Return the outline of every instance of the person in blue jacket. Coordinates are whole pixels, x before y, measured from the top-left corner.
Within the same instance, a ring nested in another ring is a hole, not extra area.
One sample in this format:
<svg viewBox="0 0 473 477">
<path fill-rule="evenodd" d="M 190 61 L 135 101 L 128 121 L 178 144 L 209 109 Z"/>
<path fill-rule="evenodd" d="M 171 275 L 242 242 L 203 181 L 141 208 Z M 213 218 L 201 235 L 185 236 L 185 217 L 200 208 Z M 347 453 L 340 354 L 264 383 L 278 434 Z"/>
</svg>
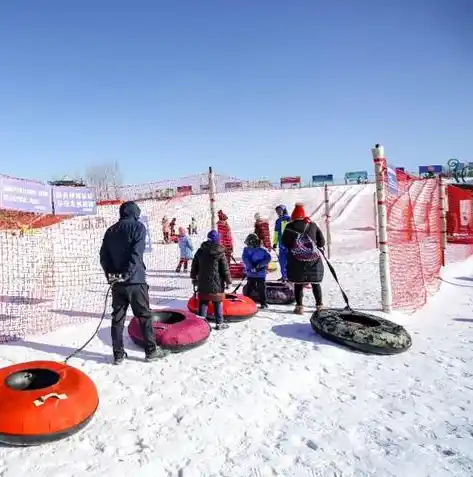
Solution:
<svg viewBox="0 0 473 477">
<path fill-rule="evenodd" d="M 184 227 L 179 227 L 178 232 L 179 232 L 178 239 L 178 245 L 180 254 L 180 258 L 177 266 L 175 271 L 178 273 L 181 271 L 182 266 L 185 273 L 188 269 L 188 263 L 192 260 L 194 248 L 192 242 L 188 236 L 186 235 L 186 231 Z"/>
<path fill-rule="evenodd" d="M 282 244 L 281 239 L 282 235 L 286 226 L 291 220 L 285 205 L 281 204 L 276 207 L 275 210 L 278 216 L 275 224 L 273 242 L 273 250 L 276 252 L 279 244 L 279 249 L 278 258 L 280 266 L 281 274 L 280 281 L 287 282 L 287 261 L 288 249 Z"/>
<path fill-rule="evenodd" d="M 143 260 L 146 242 L 146 229 L 144 225 L 139 219 L 141 211 L 137 204 L 131 200 L 120 205 L 119 212 L 119 221 L 106 230 L 100 251 L 100 263 L 109 282 L 112 286 L 112 321 L 111 332 L 113 352 L 115 364 L 120 364 L 128 356 L 124 349 L 123 336 L 127 310 L 130 305 L 134 314 L 139 320 L 145 346 L 145 356 L 147 361 L 155 361 L 166 356 L 168 352 L 157 346 L 155 337 L 149 300 L 149 287 L 146 282 L 146 267 Z M 115 281 L 114 275 L 120 276 L 120 280 Z"/>
<path fill-rule="evenodd" d="M 258 294 L 261 308 L 268 308 L 266 290 L 266 281 L 267 267 L 271 260 L 271 256 L 268 251 L 261 246 L 261 241 L 256 234 L 253 233 L 248 235 L 245 241 L 246 246 L 243 251 L 242 259 L 246 269 L 247 282 L 246 295 L 251 297 L 255 290 Z"/>
</svg>

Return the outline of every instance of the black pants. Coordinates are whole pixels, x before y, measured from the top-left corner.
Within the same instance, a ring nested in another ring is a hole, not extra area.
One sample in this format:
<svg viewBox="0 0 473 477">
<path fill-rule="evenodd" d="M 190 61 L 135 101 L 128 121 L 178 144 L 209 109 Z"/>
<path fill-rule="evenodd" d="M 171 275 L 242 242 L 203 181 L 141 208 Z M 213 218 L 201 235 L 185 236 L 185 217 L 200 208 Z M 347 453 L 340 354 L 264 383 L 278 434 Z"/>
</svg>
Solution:
<svg viewBox="0 0 473 477">
<path fill-rule="evenodd" d="M 294 286 L 295 297 L 296 301 L 296 305 L 302 306 L 303 302 L 303 294 L 304 284 L 300 283 L 295 283 Z M 322 305 L 322 291 L 320 283 L 312 283 L 312 291 L 317 305 Z"/>
<path fill-rule="evenodd" d="M 251 297 L 254 292 L 258 293 L 260 305 L 266 305 L 267 303 L 266 284 L 266 280 L 263 278 L 247 278 L 247 296 Z"/>
<path fill-rule="evenodd" d="M 112 289 L 112 326 L 111 331 L 113 352 L 115 357 L 123 355 L 124 351 L 123 338 L 123 334 L 127 311 L 130 304 L 134 315 L 139 319 L 144 342 L 146 355 L 148 355 L 156 349 L 156 341 L 153 327 L 152 316 L 149 303 L 149 288 L 147 284 L 115 284 Z"/>
</svg>

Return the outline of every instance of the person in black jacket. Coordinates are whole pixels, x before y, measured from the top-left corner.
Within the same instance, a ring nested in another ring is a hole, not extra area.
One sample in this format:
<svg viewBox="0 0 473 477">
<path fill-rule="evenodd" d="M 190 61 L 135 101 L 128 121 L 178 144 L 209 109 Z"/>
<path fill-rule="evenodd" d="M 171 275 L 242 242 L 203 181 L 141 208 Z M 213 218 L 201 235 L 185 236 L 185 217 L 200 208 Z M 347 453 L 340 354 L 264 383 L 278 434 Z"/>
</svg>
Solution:
<svg viewBox="0 0 473 477">
<path fill-rule="evenodd" d="M 100 251 L 100 263 L 108 279 L 110 275 L 120 275 L 122 280 L 112 285 L 112 326 L 111 330 L 113 351 L 115 364 L 119 364 L 128 356 L 124 350 L 123 337 L 124 326 L 128 307 L 130 305 L 135 316 L 139 319 L 145 346 L 146 361 L 154 361 L 168 355 L 165 351 L 157 347 L 153 327 L 152 315 L 149 302 L 149 288 L 146 282 L 146 269 L 143 259 L 146 237 L 146 229 L 143 223 L 139 221 L 141 211 L 135 202 L 130 201 L 122 203 L 119 210 L 120 217 L 119 221 L 110 227 L 105 233 Z"/>
<path fill-rule="evenodd" d="M 214 311 L 214 315 L 216 323 L 216 330 L 227 329 L 229 325 L 223 322 L 223 301 L 225 297 L 225 288 L 232 284 L 228 263 L 225 254 L 225 249 L 219 243 L 219 235 L 217 231 L 213 230 L 207 234 L 208 241 L 202 243 L 201 247 L 197 251 L 192 262 L 191 270 L 190 274 L 193 284 L 197 289 L 199 301 L 199 309 L 198 314 L 206 318 L 208 310 L 208 303 L 212 300 Z"/>
<path fill-rule="evenodd" d="M 302 261 L 297 258 L 293 252 L 296 243 L 297 237 L 305 232 L 313 241 L 318 249 L 323 249 L 325 246 L 325 239 L 320 228 L 307 217 L 303 204 L 297 202 L 291 216 L 292 221 L 287 224 L 281 239 L 282 243 L 288 248 L 287 271 L 288 281 L 294 283 L 294 287 L 296 302 L 294 313 L 299 314 L 304 314 L 303 301 L 303 288 L 305 284 L 311 284 L 318 312 L 323 307 L 321 283 L 324 275 L 324 268 L 321 256 L 311 261 Z"/>
</svg>

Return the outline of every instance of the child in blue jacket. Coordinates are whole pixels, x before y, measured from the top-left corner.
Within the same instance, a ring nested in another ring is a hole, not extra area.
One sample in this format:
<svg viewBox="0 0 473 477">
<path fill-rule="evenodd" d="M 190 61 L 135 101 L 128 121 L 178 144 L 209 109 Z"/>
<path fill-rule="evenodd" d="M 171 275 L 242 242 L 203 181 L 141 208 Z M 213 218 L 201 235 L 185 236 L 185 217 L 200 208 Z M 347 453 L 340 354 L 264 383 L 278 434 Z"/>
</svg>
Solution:
<svg viewBox="0 0 473 477">
<path fill-rule="evenodd" d="M 246 238 L 245 243 L 246 246 L 243 251 L 242 259 L 246 268 L 247 282 L 246 292 L 247 296 L 251 296 L 254 291 L 258 292 L 261 308 L 268 308 L 266 292 L 266 281 L 267 267 L 271 260 L 271 256 L 265 248 L 261 247 L 261 242 L 257 235 L 253 233 Z"/>
<path fill-rule="evenodd" d="M 180 259 L 175 272 L 180 272 L 182 265 L 185 273 L 188 269 L 188 264 L 189 260 L 192 260 L 194 248 L 190 238 L 186 235 L 186 231 L 184 227 L 179 227 L 178 243 L 180 254 Z"/>
</svg>

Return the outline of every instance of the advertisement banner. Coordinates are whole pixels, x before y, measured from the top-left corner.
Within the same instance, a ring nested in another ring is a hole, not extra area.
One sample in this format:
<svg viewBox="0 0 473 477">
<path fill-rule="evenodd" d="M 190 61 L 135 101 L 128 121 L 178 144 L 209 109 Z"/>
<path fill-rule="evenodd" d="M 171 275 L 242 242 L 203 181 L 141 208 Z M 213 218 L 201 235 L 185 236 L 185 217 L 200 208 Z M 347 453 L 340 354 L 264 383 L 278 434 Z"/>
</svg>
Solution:
<svg viewBox="0 0 473 477">
<path fill-rule="evenodd" d="M 54 208 L 54 213 L 58 215 L 95 215 L 97 211 L 95 190 L 90 188 L 80 187 L 56 186 L 52 188 L 52 193 Z"/>
<path fill-rule="evenodd" d="M 207 184 L 201 184 L 200 187 L 200 192 L 209 192 L 210 188 L 211 187 Z"/>
<path fill-rule="evenodd" d="M 393 168 L 389 166 L 387 166 L 387 183 L 388 191 L 392 194 L 398 195 L 398 186 L 396 170 Z"/>
<path fill-rule="evenodd" d="M 327 182 L 333 183 L 333 174 L 328 174 L 324 175 L 313 175 L 312 178 L 312 183 L 317 183 L 322 184 L 329 183 Z"/>
<path fill-rule="evenodd" d="M 364 182 L 368 180 L 368 173 L 365 169 L 365 171 L 357 171 L 349 172 L 345 173 L 345 181 L 346 183 L 351 182 Z"/>
<path fill-rule="evenodd" d="M 301 182 L 301 177 L 299 176 L 295 176 L 291 177 L 281 177 L 280 180 L 281 186 L 282 184 L 286 184 L 299 185 Z"/>
<path fill-rule="evenodd" d="M 152 252 L 152 244 L 150 234 L 148 217 L 146 216 L 140 216 L 140 220 L 144 225 L 146 229 L 145 249 L 144 251 L 147 252 Z"/>
<path fill-rule="evenodd" d="M 233 190 L 242 189 L 243 187 L 243 183 L 241 182 L 226 182 L 224 186 L 225 188 L 225 190 Z"/>
<path fill-rule="evenodd" d="M 403 167 L 396 167 L 395 170 L 401 172 L 405 172 L 405 168 Z"/>
<path fill-rule="evenodd" d="M 192 195 L 192 186 L 190 185 L 185 185 L 183 186 L 178 186 L 177 189 L 177 195 L 179 196 L 183 196 Z"/>
<path fill-rule="evenodd" d="M 42 214 L 52 214 L 52 200 L 51 187 L 40 183 L 3 176 L 0 176 L 0 208 L 12 210 Z"/>
<path fill-rule="evenodd" d="M 443 166 L 441 165 L 425 165 L 423 166 L 419 166 L 419 175 L 432 173 L 435 174 L 439 174 L 443 172 Z"/>
</svg>

